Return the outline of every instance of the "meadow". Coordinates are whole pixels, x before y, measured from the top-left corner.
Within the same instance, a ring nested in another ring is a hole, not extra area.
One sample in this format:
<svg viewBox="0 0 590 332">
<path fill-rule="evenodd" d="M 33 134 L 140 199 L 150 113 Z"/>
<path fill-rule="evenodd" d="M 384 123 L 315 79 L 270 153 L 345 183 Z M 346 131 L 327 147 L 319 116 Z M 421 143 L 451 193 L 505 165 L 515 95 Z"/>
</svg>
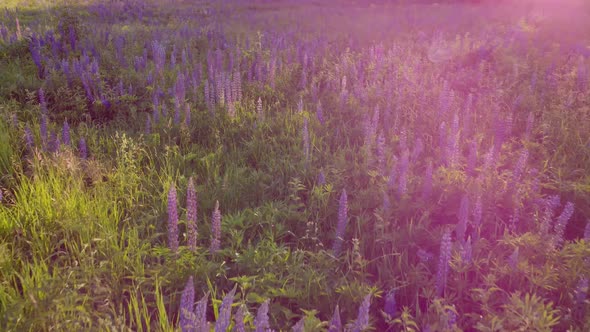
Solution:
<svg viewBox="0 0 590 332">
<path fill-rule="evenodd" d="M 590 223 L 590 6 L 583 1 L 394 1 L 98 0 L 76 1 L 7 0 L 0 14 L 0 331 L 471 331 L 589 331 Z"/>
</svg>

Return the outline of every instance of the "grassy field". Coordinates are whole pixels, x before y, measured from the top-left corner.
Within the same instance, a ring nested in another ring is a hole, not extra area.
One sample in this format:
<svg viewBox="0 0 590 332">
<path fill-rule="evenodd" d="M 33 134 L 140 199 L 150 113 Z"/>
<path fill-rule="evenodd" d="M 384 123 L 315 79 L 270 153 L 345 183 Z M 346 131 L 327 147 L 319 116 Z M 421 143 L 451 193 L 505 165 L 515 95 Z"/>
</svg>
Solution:
<svg viewBox="0 0 590 332">
<path fill-rule="evenodd" d="M 575 331 L 590 331 L 588 292 L 590 244 L 590 8 L 582 1 L 484 2 L 480 4 L 347 1 L 57 1 L 9 0 L 0 14 L 0 330 L 5 331 Z"/>
</svg>

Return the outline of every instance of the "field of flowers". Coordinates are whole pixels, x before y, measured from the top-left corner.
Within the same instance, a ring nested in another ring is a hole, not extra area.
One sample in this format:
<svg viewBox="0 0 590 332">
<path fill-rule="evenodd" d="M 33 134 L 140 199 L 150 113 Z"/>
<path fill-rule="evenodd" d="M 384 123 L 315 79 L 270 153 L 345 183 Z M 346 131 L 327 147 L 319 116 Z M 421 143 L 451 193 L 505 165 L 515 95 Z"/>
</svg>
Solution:
<svg viewBox="0 0 590 332">
<path fill-rule="evenodd" d="M 479 1 L 432 4 L 409 1 L 116 0 L 60 1 L 9 0 L 0 14 L 0 331 L 14 331 L 590 331 L 588 288 L 590 275 L 590 7 L 582 1 Z"/>
</svg>

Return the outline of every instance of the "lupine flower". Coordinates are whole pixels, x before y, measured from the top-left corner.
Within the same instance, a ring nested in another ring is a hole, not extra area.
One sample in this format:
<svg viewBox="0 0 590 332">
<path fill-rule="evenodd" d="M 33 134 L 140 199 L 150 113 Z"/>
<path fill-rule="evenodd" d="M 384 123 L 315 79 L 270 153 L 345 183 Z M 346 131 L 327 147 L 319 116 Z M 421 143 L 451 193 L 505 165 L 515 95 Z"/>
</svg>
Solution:
<svg viewBox="0 0 590 332">
<path fill-rule="evenodd" d="M 532 131 L 534 124 L 534 116 L 533 112 L 530 112 L 527 118 L 527 120 L 525 132 L 525 138 L 529 138 L 532 132 Z"/>
<path fill-rule="evenodd" d="M 234 320 L 235 322 L 234 327 L 234 331 L 237 332 L 246 332 L 246 330 L 244 322 L 244 305 L 240 305 L 237 311 L 234 316 Z"/>
<path fill-rule="evenodd" d="M 305 317 L 302 317 L 292 328 L 292 332 L 304 332 L 305 324 Z"/>
<path fill-rule="evenodd" d="M 462 261 L 467 264 L 470 264 L 472 261 L 472 244 L 471 237 L 469 237 L 462 246 L 461 255 Z"/>
<path fill-rule="evenodd" d="M 231 308 L 234 298 L 237 287 L 237 283 L 229 293 L 225 295 L 219 308 L 219 312 L 217 320 L 215 326 L 215 332 L 226 332 L 231 322 Z"/>
<path fill-rule="evenodd" d="M 86 141 L 84 137 L 81 137 L 79 141 L 79 155 L 81 159 L 87 159 L 88 156 L 87 149 Z"/>
<path fill-rule="evenodd" d="M 189 180 L 187 190 L 187 200 L 186 204 L 187 208 L 187 240 L 189 248 L 192 252 L 196 250 L 197 233 L 197 197 L 192 176 Z"/>
<path fill-rule="evenodd" d="M 448 328 L 452 329 L 456 324 L 457 322 L 457 315 L 454 311 L 449 309 L 448 311 L 447 309 L 448 322 L 447 320 Z"/>
<path fill-rule="evenodd" d="M 555 233 L 555 244 L 558 246 L 562 244 L 564 240 L 563 238 L 564 236 L 566 226 L 572 216 L 574 212 L 574 204 L 571 202 L 567 202 L 561 214 L 558 218 L 554 229 Z"/>
<path fill-rule="evenodd" d="M 340 197 L 339 203 L 338 216 L 338 220 L 336 232 L 336 236 L 334 241 L 333 248 L 332 248 L 335 256 L 339 256 L 343 243 L 345 235 L 346 228 L 348 221 L 348 211 L 347 194 L 344 188 Z"/>
<path fill-rule="evenodd" d="M 443 120 L 439 126 L 439 147 L 443 148 L 441 149 L 446 149 L 447 145 L 447 135 L 446 124 Z"/>
<path fill-rule="evenodd" d="M 465 235 L 467 227 L 468 220 L 469 214 L 469 198 L 467 194 L 462 197 L 461 201 L 458 216 L 458 222 L 456 232 L 458 240 L 462 243 L 465 241 Z"/>
<path fill-rule="evenodd" d="M 177 195 L 174 183 L 170 187 L 168 195 L 168 205 L 167 209 L 168 213 L 168 240 L 169 248 L 175 253 L 178 249 L 178 223 L 177 200 Z"/>
<path fill-rule="evenodd" d="M 424 144 L 421 138 L 417 138 L 412 151 L 411 156 L 411 161 L 412 163 L 416 162 L 424 150 Z"/>
<path fill-rule="evenodd" d="M 323 108 L 321 102 L 322 101 L 318 101 L 318 103 L 316 109 L 316 115 L 321 125 L 324 125 L 325 123 L 324 115 L 323 114 Z"/>
<path fill-rule="evenodd" d="M 529 151 L 525 148 L 521 153 L 519 158 L 515 166 L 513 174 L 514 181 L 516 182 L 520 181 L 522 175 L 526 166 L 527 161 L 529 156 Z"/>
<path fill-rule="evenodd" d="M 70 130 L 69 125 L 67 121 L 65 121 L 63 126 L 62 133 L 62 138 L 61 140 L 64 145 L 68 146 L 71 144 L 70 135 Z"/>
<path fill-rule="evenodd" d="M 255 328 L 255 332 L 266 332 L 270 327 L 268 314 L 269 308 L 269 301 L 268 299 L 262 303 L 257 312 L 256 318 L 255 318 L 254 322 Z"/>
<path fill-rule="evenodd" d="M 187 103 L 185 103 L 185 124 L 188 128 L 190 126 L 191 116 L 191 112 L 190 105 Z"/>
<path fill-rule="evenodd" d="M 340 306 L 336 305 L 335 309 L 328 328 L 328 332 L 341 332 L 342 330 L 342 326 L 341 319 L 339 311 L 339 307 Z"/>
<path fill-rule="evenodd" d="M 384 308 L 384 312 L 391 317 L 393 317 L 396 315 L 397 307 L 395 296 L 395 291 L 396 290 L 392 289 L 390 291 L 386 293 L 385 298 Z"/>
<path fill-rule="evenodd" d="M 399 177 L 398 190 L 398 194 L 401 196 L 406 194 L 407 192 L 407 188 L 409 168 L 409 150 L 406 148 L 402 153 L 398 171 Z"/>
<path fill-rule="evenodd" d="M 46 102 L 44 90 L 41 88 L 40 87 L 38 92 L 39 96 L 39 102 L 41 107 L 41 111 L 44 113 L 48 112 L 47 111 L 47 104 Z"/>
<path fill-rule="evenodd" d="M 441 241 L 440 248 L 439 261 L 435 285 L 436 291 L 437 296 L 442 297 L 444 293 L 446 287 L 449 269 L 449 264 L 451 257 L 452 244 L 451 239 L 451 232 L 448 228 L 443 235 Z"/>
<path fill-rule="evenodd" d="M 474 205 L 473 212 L 474 237 L 477 241 L 479 235 L 478 230 L 481 224 L 483 208 L 482 205 L 482 198 L 479 194 Z"/>
<path fill-rule="evenodd" d="M 560 197 L 557 195 L 552 195 L 544 200 L 544 209 L 543 214 L 541 218 L 541 223 L 540 228 L 541 234 L 547 234 L 549 230 L 551 224 L 555 209 L 560 205 Z"/>
<path fill-rule="evenodd" d="M 586 242 L 590 242 L 590 218 L 587 222 L 587 223 L 584 230 L 583 238 Z"/>
<path fill-rule="evenodd" d="M 214 253 L 220 250 L 221 227 L 221 214 L 219 208 L 219 201 L 216 201 L 215 208 L 212 215 L 211 239 L 210 253 Z"/>
<path fill-rule="evenodd" d="M 25 132 L 25 137 L 24 135 L 25 141 L 25 143 L 28 150 L 32 150 L 34 146 L 34 142 L 33 137 L 31 130 L 28 125 L 26 125 L 24 130 Z"/>
<path fill-rule="evenodd" d="M 176 125 L 180 124 L 180 107 L 181 107 L 179 102 L 177 101 L 175 101 L 175 111 L 173 119 L 174 124 Z"/>
<path fill-rule="evenodd" d="M 385 138 L 382 131 L 380 133 L 377 138 L 376 149 L 376 156 L 378 165 L 378 169 L 382 172 L 383 172 L 385 164 Z"/>
<path fill-rule="evenodd" d="M 586 303 L 587 295 L 589 287 L 589 279 L 586 277 L 582 277 L 578 282 L 574 295 L 575 301 L 575 305 L 574 312 L 575 316 L 583 318 L 585 315 Z"/>
<path fill-rule="evenodd" d="M 193 331 L 209 331 L 209 325 L 207 321 L 206 315 L 208 299 L 209 294 L 207 292 L 197 303 L 195 309 L 196 322 Z"/>
<path fill-rule="evenodd" d="M 326 181 L 325 176 L 323 171 L 320 171 L 319 175 L 318 176 L 318 185 L 321 186 L 325 185 L 326 183 Z"/>
<path fill-rule="evenodd" d="M 519 247 L 516 247 L 512 254 L 509 257 L 508 261 L 509 265 L 512 269 L 516 269 L 517 265 L 518 265 L 519 253 Z"/>
<path fill-rule="evenodd" d="M 369 327 L 369 313 L 371 297 L 371 293 L 365 296 L 365 297 L 358 310 L 358 315 L 356 320 L 349 331 L 353 332 L 361 332 L 365 330 Z"/>
<path fill-rule="evenodd" d="M 303 101 L 301 95 L 297 105 L 297 113 L 302 113 L 303 111 Z"/>
<path fill-rule="evenodd" d="M 188 331 L 196 325 L 194 319 L 193 313 L 195 298 L 195 292 L 193 280 L 193 276 L 190 276 L 183 291 L 181 298 L 180 309 L 180 326 L 182 331 Z"/>
</svg>

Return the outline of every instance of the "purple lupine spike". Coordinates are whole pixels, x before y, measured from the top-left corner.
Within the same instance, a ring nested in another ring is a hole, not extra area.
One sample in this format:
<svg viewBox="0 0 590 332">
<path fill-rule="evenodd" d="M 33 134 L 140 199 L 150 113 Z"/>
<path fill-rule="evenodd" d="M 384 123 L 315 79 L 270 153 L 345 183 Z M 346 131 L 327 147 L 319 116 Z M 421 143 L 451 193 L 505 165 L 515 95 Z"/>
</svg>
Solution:
<svg viewBox="0 0 590 332">
<path fill-rule="evenodd" d="M 574 203 L 571 202 L 567 202 L 562 212 L 558 218 L 554 228 L 555 234 L 555 242 L 556 246 L 560 246 L 564 240 L 564 235 L 567 224 L 572 216 L 574 212 Z"/>
<path fill-rule="evenodd" d="M 79 155 L 81 159 L 87 159 L 88 155 L 87 150 L 87 146 L 86 141 L 84 137 L 81 137 L 79 141 Z"/>
<path fill-rule="evenodd" d="M 333 315 L 329 324 L 328 331 L 329 332 L 341 332 L 342 330 L 342 326 L 341 319 L 339 311 L 339 307 L 340 306 L 336 305 Z"/>
<path fill-rule="evenodd" d="M 39 102 L 41 107 L 41 111 L 43 112 L 47 112 L 47 105 L 44 90 L 41 88 L 40 87 L 38 92 L 39 96 Z"/>
<path fill-rule="evenodd" d="M 509 266 L 513 269 L 516 269 L 518 264 L 519 258 L 519 247 L 516 247 L 510 256 L 509 255 L 508 262 Z"/>
<path fill-rule="evenodd" d="M 221 214 L 219 208 L 219 201 L 216 201 L 215 208 L 212 215 L 211 238 L 210 253 L 214 253 L 220 250 L 221 227 Z"/>
<path fill-rule="evenodd" d="M 395 297 L 395 289 L 390 289 L 386 294 L 385 296 L 384 309 L 383 311 L 390 317 L 395 317 L 397 309 L 397 305 Z"/>
<path fill-rule="evenodd" d="M 167 112 L 167 108 L 166 104 L 163 103 L 161 107 L 162 111 L 162 117 L 165 118 L 168 116 Z"/>
<path fill-rule="evenodd" d="M 262 303 L 257 312 L 256 318 L 255 318 L 254 322 L 255 328 L 255 332 L 267 332 L 268 329 L 270 329 L 269 319 L 268 315 L 269 307 L 269 301 L 268 299 Z"/>
<path fill-rule="evenodd" d="M 541 219 L 541 223 L 540 228 L 541 234 L 547 234 L 550 228 L 553 216 L 556 208 L 561 204 L 559 195 L 552 195 L 544 200 L 543 213 Z"/>
<path fill-rule="evenodd" d="M 522 175 L 526 166 L 527 161 L 529 157 L 529 153 L 528 149 L 525 148 L 521 153 L 519 158 L 515 166 L 513 173 L 513 179 L 517 184 L 521 179 Z"/>
<path fill-rule="evenodd" d="M 477 196 L 475 204 L 473 210 L 473 215 L 474 235 L 478 235 L 478 230 L 481 224 L 482 218 L 483 207 L 482 202 L 482 198 L 481 194 Z M 477 241 L 477 237 L 474 236 L 474 237 Z"/>
<path fill-rule="evenodd" d="M 443 151 L 446 149 L 447 145 L 447 133 L 446 124 L 443 120 L 439 126 L 439 147 L 443 149 Z"/>
<path fill-rule="evenodd" d="M 175 101 L 175 109 L 173 121 L 175 125 L 179 125 L 180 123 L 180 107 L 181 107 L 179 102 L 177 101 Z"/>
<path fill-rule="evenodd" d="M 424 200 L 428 200 L 432 194 L 433 168 L 433 163 L 429 161 L 426 168 L 423 185 L 422 190 L 422 199 Z"/>
<path fill-rule="evenodd" d="M 320 171 L 319 176 L 318 174 L 318 179 L 317 181 L 319 186 L 322 186 L 326 184 L 326 179 L 323 171 Z"/>
<path fill-rule="evenodd" d="M 150 135 L 152 131 L 152 123 L 151 116 L 148 115 L 146 118 L 145 130 L 145 134 L 148 135 Z"/>
<path fill-rule="evenodd" d="M 206 313 L 207 313 L 208 293 L 206 293 L 197 303 L 195 307 L 195 321 L 194 328 L 189 331 L 210 331 Z"/>
<path fill-rule="evenodd" d="M 194 308 L 195 296 L 195 292 L 193 280 L 193 276 L 190 276 L 183 291 L 181 298 L 180 307 L 180 326 L 182 331 L 188 331 L 195 327 L 194 313 L 193 312 Z"/>
<path fill-rule="evenodd" d="M 244 322 L 244 315 L 245 317 L 244 309 L 244 305 L 240 305 L 237 311 L 234 316 L 234 323 L 235 321 L 234 327 L 234 331 L 237 332 L 246 332 L 246 330 Z"/>
<path fill-rule="evenodd" d="M 178 243 L 178 223 L 177 200 L 177 195 L 175 185 L 171 184 L 168 195 L 168 204 L 167 208 L 168 216 L 168 243 L 169 247 L 173 252 L 177 252 L 179 244 Z"/>
<path fill-rule="evenodd" d="M 436 293 L 438 297 L 442 297 L 444 293 L 446 287 L 449 270 L 449 264 L 451 257 L 452 244 L 451 237 L 451 233 L 450 229 L 446 229 L 442 237 L 440 247 L 439 261 L 438 266 L 436 280 L 435 285 Z"/>
<path fill-rule="evenodd" d="M 358 310 L 358 315 L 356 320 L 349 331 L 354 332 L 361 332 L 366 330 L 369 326 L 369 313 L 371 298 L 371 293 L 365 296 Z"/>
<path fill-rule="evenodd" d="M 219 308 L 219 312 L 217 320 L 215 324 L 215 332 L 226 332 L 231 322 L 231 308 L 234 298 L 237 287 L 236 283 L 233 288 L 229 293 L 225 295 Z"/>
<path fill-rule="evenodd" d="M 421 138 L 417 138 L 414 145 L 413 149 L 411 153 L 411 158 L 410 158 L 412 163 L 416 162 L 423 152 L 424 150 L 424 144 L 422 139 Z"/>
<path fill-rule="evenodd" d="M 297 113 L 302 113 L 303 111 L 303 101 L 301 95 L 297 105 Z"/>
<path fill-rule="evenodd" d="M 335 256 L 339 256 L 341 251 L 345 235 L 346 228 L 348 221 L 348 211 L 347 194 L 345 189 L 343 189 L 339 201 L 338 216 L 338 220 L 336 232 L 336 235 L 333 246 L 333 252 Z"/>
<path fill-rule="evenodd" d="M 321 125 L 324 125 L 325 123 L 325 121 L 323 113 L 323 109 L 321 101 L 318 101 L 318 103 L 316 109 L 316 114 L 317 118 Z"/>
<path fill-rule="evenodd" d="M 447 309 L 447 314 L 448 318 L 447 322 L 447 326 L 449 329 L 453 329 L 456 326 L 457 322 L 457 315 L 453 310 Z"/>
<path fill-rule="evenodd" d="M 187 189 L 187 200 L 186 204 L 187 214 L 187 238 L 188 246 L 191 251 L 196 251 L 197 234 L 197 196 L 194 184 L 193 177 L 190 176 Z"/>
<path fill-rule="evenodd" d="M 590 242 L 590 219 L 588 219 L 584 230 L 583 237 L 584 241 L 586 242 Z"/>
<path fill-rule="evenodd" d="M 181 104 L 185 102 L 186 94 L 185 81 L 185 77 L 183 73 L 179 73 L 174 87 L 174 94 L 176 101 L 180 104 Z"/>
<path fill-rule="evenodd" d="M 585 302 L 586 300 L 589 287 L 589 279 L 586 277 L 582 277 L 578 282 L 577 286 L 575 290 L 574 299 L 575 297 L 576 306 L 579 307 L 583 308 L 585 306 Z"/>
<path fill-rule="evenodd" d="M 64 123 L 62 131 L 62 138 L 61 140 L 64 145 L 69 146 L 71 145 L 70 134 L 70 128 L 68 123 L 67 120 Z"/>
<path fill-rule="evenodd" d="M 469 215 L 469 198 L 467 194 L 464 194 L 461 200 L 458 216 L 458 223 L 456 228 L 456 232 L 457 238 L 462 245 L 465 241 L 465 237 L 467 226 Z"/>
<path fill-rule="evenodd" d="M 26 125 L 24 130 L 25 134 L 24 136 L 27 149 L 30 151 L 34 148 L 34 141 L 32 133 L 30 127 L 27 125 Z"/>
<path fill-rule="evenodd" d="M 301 317 L 299 321 L 292 327 L 292 332 L 304 332 L 305 324 L 305 317 Z"/>
<path fill-rule="evenodd" d="M 462 246 L 461 251 L 461 257 L 463 262 L 469 265 L 472 261 L 472 244 L 471 237 L 469 237 Z"/>
<path fill-rule="evenodd" d="M 48 146 L 48 152 L 53 153 L 57 151 L 59 142 L 57 134 L 53 131 L 51 131 L 49 135 Z"/>
</svg>

